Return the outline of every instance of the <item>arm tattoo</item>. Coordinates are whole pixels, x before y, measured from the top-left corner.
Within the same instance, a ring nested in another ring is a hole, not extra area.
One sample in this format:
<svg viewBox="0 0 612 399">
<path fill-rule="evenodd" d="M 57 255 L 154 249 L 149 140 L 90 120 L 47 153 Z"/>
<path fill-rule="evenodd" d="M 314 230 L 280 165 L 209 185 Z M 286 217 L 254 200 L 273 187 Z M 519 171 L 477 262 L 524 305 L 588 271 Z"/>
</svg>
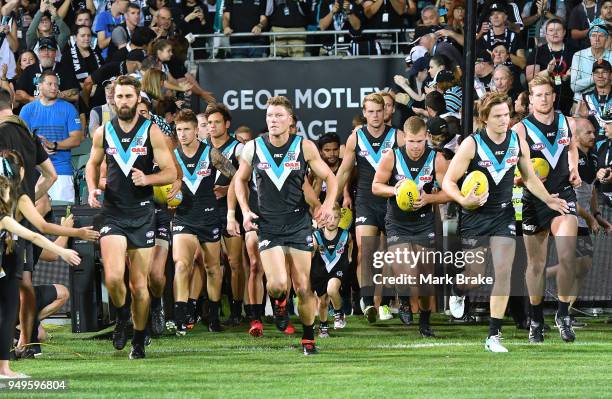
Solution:
<svg viewBox="0 0 612 399">
<path fill-rule="evenodd" d="M 220 151 L 213 147 L 210 154 L 212 163 L 217 170 L 227 177 L 231 179 L 234 175 L 236 173 L 236 169 L 231 162 L 226 158 L 223 155 Z"/>
</svg>

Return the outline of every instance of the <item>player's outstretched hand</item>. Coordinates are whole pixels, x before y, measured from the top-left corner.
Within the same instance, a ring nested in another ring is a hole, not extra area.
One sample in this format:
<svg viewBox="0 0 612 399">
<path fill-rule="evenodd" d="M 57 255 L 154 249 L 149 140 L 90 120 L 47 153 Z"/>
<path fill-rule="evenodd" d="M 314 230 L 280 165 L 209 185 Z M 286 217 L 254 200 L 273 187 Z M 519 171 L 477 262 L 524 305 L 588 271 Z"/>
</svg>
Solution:
<svg viewBox="0 0 612 399">
<path fill-rule="evenodd" d="M 79 265 L 81 263 L 81 259 L 79 255 L 76 251 L 69 249 L 63 249 L 61 254 L 61 258 L 69 264 L 73 266 Z"/>
<path fill-rule="evenodd" d="M 89 192 L 88 199 L 88 203 L 90 207 L 95 208 L 101 208 L 101 203 L 98 198 L 102 195 L 102 190 L 98 189 Z"/>
<path fill-rule="evenodd" d="M 246 231 L 257 230 L 258 230 L 258 226 L 254 222 L 258 217 L 259 216 L 249 210 L 247 213 L 243 214 L 243 225 Z"/>
</svg>

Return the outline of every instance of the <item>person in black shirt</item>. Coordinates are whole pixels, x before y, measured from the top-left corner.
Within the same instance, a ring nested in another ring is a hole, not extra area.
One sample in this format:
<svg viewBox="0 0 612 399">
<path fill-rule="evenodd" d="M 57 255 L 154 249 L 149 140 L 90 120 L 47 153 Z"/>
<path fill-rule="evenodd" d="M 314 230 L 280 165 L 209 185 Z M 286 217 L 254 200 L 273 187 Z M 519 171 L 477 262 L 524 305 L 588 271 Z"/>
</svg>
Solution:
<svg viewBox="0 0 612 399">
<path fill-rule="evenodd" d="M 86 26 L 75 26 L 73 29 L 73 36 L 69 39 L 69 44 L 64 51 L 62 57 L 63 62 L 72 66 L 76 77 L 81 84 L 90 75 L 102 66 L 103 60 L 100 52 L 98 48 L 92 49 L 91 44 L 92 32 L 90 27 Z"/>
<path fill-rule="evenodd" d="M 232 33 L 241 33 L 250 32 L 256 35 L 260 34 L 267 24 L 267 19 L 265 16 L 265 11 L 266 2 L 263 0 L 226 0 L 224 4 L 223 19 L 223 31 L 225 35 L 230 35 L 230 41 L 232 47 L 238 45 L 240 48 L 231 48 L 231 58 L 255 58 L 267 56 L 267 48 L 258 46 L 265 46 L 267 42 L 264 37 L 249 37 L 239 38 L 231 36 Z"/>
<path fill-rule="evenodd" d="M 19 80 L 16 83 L 15 101 L 26 104 L 34 100 L 38 93 L 37 87 L 39 78 L 43 71 L 51 69 L 57 74 L 60 87 L 60 98 L 70 102 L 77 102 L 80 88 L 79 83 L 71 66 L 64 62 L 57 63 L 55 60 L 58 47 L 55 38 L 51 37 L 41 37 L 38 42 L 39 48 L 39 62 L 26 68 Z"/>
<path fill-rule="evenodd" d="M 593 64 L 593 78 L 595 85 L 593 90 L 582 95 L 582 100 L 577 111 L 583 117 L 588 118 L 596 129 L 596 135 L 597 139 L 604 138 L 606 121 L 612 116 L 612 82 L 611 78 L 612 72 L 610 63 L 606 60 L 601 59 Z"/>
<path fill-rule="evenodd" d="M 506 44 L 506 48 L 509 50 L 512 63 L 520 68 L 524 68 L 525 64 L 525 54 L 524 49 L 520 48 L 519 43 L 519 35 L 511 30 L 508 25 L 508 15 L 509 11 L 506 3 L 496 2 L 491 5 L 488 12 L 487 22 L 483 23 L 480 31 L 477 36 L 478 41 L 476 46 L 491 51 L 499 41 Z"/>
<path fill-rule="evenodd" d="M 348 0 L 341 1 L 337 0 L 322 0 L 322 5 L 318 9 L 321 17 L 319 20 L 319 27 L 321 31 L 345 30 L 349 30 L 350 34 L 346 35 L 338 36 L 336 44 L 332 36 L 324 36 L 321 54 L 334 55 L 357 55 L 361 53 L 357 47 L 362 42 L 359 38 L 364 19 L 363 12 L 363 8 L 361 2 L 352 2 Z"/>
<path fill-rule="evenodd" d="M 310 9 L 311 10 L 312 0 L 267 0 L 265 16 L 271 28 L 272 32 L 286 32 L 305 31 L 309 20 Z M 303 57 L 306 49 L 302 47 L 305 43 L 305 36 L 276 36 L 276 46 L 271 46 L 272 56 L 285 57 Z"/>
<path fill-rule="evenodd" d="M 363 9 L 365 18 L 364 29 L 401 29 L 403 26 L 402 16 L 406 13 L 406 6 L 404 1 L 396 0 L 366 0 L 363 4 Z"/>
<path fill-rule="evenodd" d="M 539 47 L 530 53 L 527 60 L 526 75 L 528 83 L 539 73 L 546 71 L 553 80 L 555 84 L 555 91 L 557 100 L 554 107 L 565 114 L 569 114 L 573 101 L 574 96 L 570 86 L 570 75 L 573 51 L 570 46 L 566 45 L 564 41 L 566 30 L 563 22 L 559 19 L 551 19 L 546 23 L 545 30 L 547 43 Z"/>
<path fill-rule="evenodd" d="M 115 51 L 111 56 L 107 62 L 119 62 L 126 61 L 129 52 L 135 49 L 140 49 L 145 50 L 155 38 L 156 36 L 155 32 L 151 28 L 147 27 L 136 27 L 129 39 L 130 39 L 128 43 L 123 47 Z"/>
<path fill-rule="evenodd" d="M 140 70 L 145 54 L 143 50 L 137 49 L 131 51 L 128 55 L 126 61 L 120 62 L 114 62 L 108 63 L 96 71 L 85 80 L 83 84 L 83 96 L 87 103 L 88 101 L 91 108 L 105 103 L 105 95 L 104 90 L 95 90 L 93 97 L 90 96 L 94 85 L 99 85 L 105 81 L 118 76 L 131 74 Z"/>
</svg>

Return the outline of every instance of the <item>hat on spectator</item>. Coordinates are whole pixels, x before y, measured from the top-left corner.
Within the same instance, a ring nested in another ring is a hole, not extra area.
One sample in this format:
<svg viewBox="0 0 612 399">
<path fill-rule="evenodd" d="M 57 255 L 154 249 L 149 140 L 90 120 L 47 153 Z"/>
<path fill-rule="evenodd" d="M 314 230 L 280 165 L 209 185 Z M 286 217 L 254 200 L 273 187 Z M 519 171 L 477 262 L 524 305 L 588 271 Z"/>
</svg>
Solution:
<svg viewBox="0 0 612 399">
<path fill-rule="evenodd" d="M 604 59 L 599 59 L 593 63 L 592 73 L 593 71 L 593 74 L 596 70 L 603 69 L 608 72 L 612 72 L 612 67 L 609 61 L 608 61 Z"/>
<path fill-rule="evenodd" d="M 439 117 L 430 118 L 427 122 L 427 132 L 434 136 L 439 135 L 448 135 L 448 127 L 447 122 L 443 118 Z"/>
<path fill-rule="evenodd" d="M 102 83 L 102 87 L 106 87 L 108 85 L 113 83 L 117 78 L 118 77 L 112 77 L 108 79 L 103 81 Z"/>
<path fill-rule="evenodd" d="M 420 72 L 428 69 L 430 59 L 429 55 L 425 55 L 425 56 L 418 58 L 412 65 L 407 74 L 409 78 L 410 77 L 415 76 Z"/>
<path fill-rule="evenodd" d="M 452 82 L 455 80 L 454 76 L 452 72 L 448 70 L 440 70 L 435 76 L 431 84 L 434 85 L 438 83 L 447 82 Z"/>
<path fill-rule="evenodd" d="M 475 57 L 475 63 L 479 63 L 481 62 L 488 63 L 492 64 L 493 62 L 491 55 L 487 50 L 481 49 L 482 50 L 478 51 Z"/>
<path fill-rule="evenodd" d="M 422 26 L 422 25 L 416 27 L 414 33 L 413 40 L 409 43 L 412 45 L 418 43 L 419 40 L 424 36 L 435 33 L 436 31 L 440 29 L 440 27 L 438 26 Z"/>
<path fill-rule="evenodd" d="M 423 46 L 418 45 L 413 47 L 412 47 L 408 56 L 406 56 L 405 61 L 408 64 L 412 64 L 416 62 L 416 61 L 426 55 L 428 52 L 427 48 Z"/>
<path fill-rule="evenodd" d="M 491 4 L 488 10 L 487 16 L 496 11 L 497 11 L 505 13 L 507 16 L 509 13 L 508 6 L 506 3 L 497 1 Z"/>
<path fill-rule="evenodd" d="M 41 49 L 45 48 L 57 50 L 58 46 L 56 39 L 54 37 L 50 36 L 51 37 L 43 37 L 39 38 L 38 43 L 39 49 Z"/>
<path fill-rule="evenodd" d="M 134 49 L 129 52 L 126 59 L 127 61 L 131 61 L 142 62 L 146 57 L 144 50 L 140 49 Z"/>
<path fill-rule="evenodd" d="M 588 32 L 588 36 L 590 37 L 592 33 L 597 32 L 603 33 L 607 36 L 609 35 L 609 31 L 606 23 L 603 19 L 599 18 L 596 18 L 591 22 L 590 27 Z"/>
</svg>

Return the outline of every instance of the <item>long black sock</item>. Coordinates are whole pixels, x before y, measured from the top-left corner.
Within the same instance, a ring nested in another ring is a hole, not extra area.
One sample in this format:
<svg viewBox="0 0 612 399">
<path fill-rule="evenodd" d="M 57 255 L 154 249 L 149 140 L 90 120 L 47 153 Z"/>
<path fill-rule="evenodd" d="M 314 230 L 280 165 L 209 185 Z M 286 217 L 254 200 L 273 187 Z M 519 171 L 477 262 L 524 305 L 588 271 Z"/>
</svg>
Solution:
<svg viewBox="0 0 612 399">
<path fill-rule="evenodd" d="M 557 315 L 560 319 L 569 315 L 569 307 L 570 303 L 569 302 L 565 302 L 559 301 L 558 306 L 558 310 Z"/>
<path fill-rule="evenodd" d="M 400 296 L 399 298 L 401 306 L 402 305 L 406 305 L 410 306 L 410 297 L 408 296 Z"/>
<path fill-rule="evenodd" d="M 540 304 L 536 305 L 532 305 L 530 306 L 532 314 L 532 320 L 536 322 L 542 324 L 544 323 L 543 306 L 544 306 L 542 301 Z"/>
<path fill-rule="evenodd" d="M 132 340 L 132 345 L 139 345 L 144 347 L 145 336 L 146 336 L 145 330 L 135 330 L 134 328 L 134 334 Z"/>
<path fill-rule="evenodd" d="M 219 319 L 219 306 L 220 302 L 218 301 L 214 301 L 210 300 L 209 303 L 209 322 L 216 321 Z"/>
<path fill-rule="evenodd" d="M 314 324 L 313 324 L 309 326 L 305 325 L 303 325 L 303 334 L 302 339 L 307 340 L 314 340 Z"/>
<path fill-rule="evenodd" d="M 188 304 L 186 312 L 187 312 L 187 317 L 191 317 L 195 318 L 197 306 L 197 299 L 189 298 L 187 304 Z"/>
<path fill-rule="evenodd" d="M 174 319 L 176 324 L 179 325 L 184 324 L 186 320 L 187 316 L 187 309 L 188 305 L 187 302 L 175 302 L 174 307 Z"/>
<path fill-rule="evenodd" d="M 156 297 L 152 295 L 150 296 L 151 300 L 151 308 L 156 309 L 157 309 L 161 308 L 162 303 L 161 302 L 161 298 Z"/>
<path fill-rule="evenodd" d="M 232 305 L 231 316 L 238 317 L 240 317 L 242 313 L 242 305 L 243 301 L 241 300 L 232 300 Z"/>
<path fill-rule="evenodd" d="M 489 337 L 497 335 L 501 331 L 502 327 L 503 319 L 499 319 L 491 317 L 490 319 L 489 328 Z"/>
<path fill-rule="evenodd" d="M 117 315 L 120 320 L 125 321 L 129 319 L 130 315 L 130 306 L 126 300 L 126 303 L 122 306 L 118 308 L 117 309 Z"/>
<path fill-rule="evenodd" d="M 256 311 L 257 319 L 261 321 L 261 319 L 265 314 L 265 305 L 261 304 L 258 304 L 257 307 Z"/>
<path fill-rule="evenodd" d="M 249 320 L 253 320 L 253 316 L 252 305 L 248 304 L 244 304 L 244 308 L 246 316 Z"/>
<path fill-rule="evenodd" d="M 380 305 L 382 306 L 387 305 L 385 306 L 389 306 L 391 301 L 394 298 L 391 296 L 384 296 L 381 298 L 381 302 Z"/>
<path fill-rule="evenodd" d="M 419 326 L 421 327 L 425 327 L 430 325 L 430 319 L 431 311 L 425 311 L 421 310 L 420 313 L 419 322 Z"/>
</svg>

